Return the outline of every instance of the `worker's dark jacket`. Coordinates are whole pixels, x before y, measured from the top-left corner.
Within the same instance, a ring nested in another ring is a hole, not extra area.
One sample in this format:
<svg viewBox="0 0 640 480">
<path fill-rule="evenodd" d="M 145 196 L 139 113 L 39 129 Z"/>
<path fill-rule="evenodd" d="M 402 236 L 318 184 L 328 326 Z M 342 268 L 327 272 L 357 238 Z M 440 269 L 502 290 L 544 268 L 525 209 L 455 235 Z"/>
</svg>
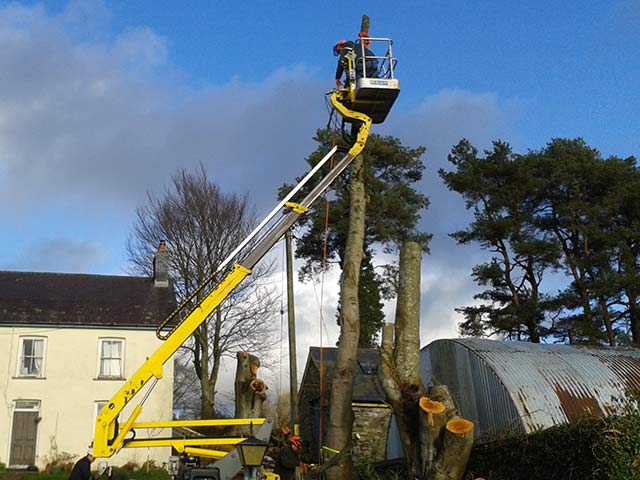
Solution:
<svg viewBox="0 0 640 480">
<path fill-rule="evenodd" d="M 109 467 L 111 468 L 110 473 L 108 477 L 109 480 L 128 480 L 128 476 L 126 472 L 123 470 L 117 467 Z"/>
<path fill-rule="evenodd" d="M 280 475 L 281 480 L 293 480 L 295 475 L 295 469 L 300 463 L 300 459 L 297 453 L 292 449 L 290 445 L 286 445 L 279 450 L 277 457 L 276 455 L 274 472 Z"/>
<path fill-rule="evenodd" d="M 70 475 L 69 480 L 91 480 L 91 471 L 90 473 L 91 463 L 86 455 L 76 462 L 72 470 Z"/>
<path fill-rule="evenodd" d="M 346 55 L 352 51 L 355 53 L 355 63 L 356 77 L 360 78 L 364 76 L 363 68 L 362 45 L 359 40 L 355 42 L 347 41 L 342 47 L 338 61 L 335 78 L 336 80 L 340 80 L 348 65 Z M 365 46 L 364 49 L 364 65 L 366 68 L 366 77 L 377 77 L 378 73 L 378 63 L 377 59 L 373 58 L 374 54 L 370 49 Z"/>
</svg>

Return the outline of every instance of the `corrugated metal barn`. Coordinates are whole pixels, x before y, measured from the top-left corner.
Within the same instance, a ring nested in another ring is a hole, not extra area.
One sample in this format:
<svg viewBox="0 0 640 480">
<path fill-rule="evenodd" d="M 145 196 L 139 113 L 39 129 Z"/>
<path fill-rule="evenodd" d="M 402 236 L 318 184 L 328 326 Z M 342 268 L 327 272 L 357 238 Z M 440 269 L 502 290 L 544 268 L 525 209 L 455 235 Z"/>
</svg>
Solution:
<svg viewBox="0 0 640 480">
<path fill-rule="evenodd" d="M 620 409 L 626 400 L 628 391 L 640 389 L 640 350 L 628 348 L 606 348 L 499 341 L 469 338 L 434 341 L 421 350 L 421 367 L 424 384 L 446 384 L 456 400 L 462 416 L 474 422 L 476 439 L 480 441 L 507 434 L 527 433 L 563 423 L 576 418 L 614 413 Z"/>
</svg>

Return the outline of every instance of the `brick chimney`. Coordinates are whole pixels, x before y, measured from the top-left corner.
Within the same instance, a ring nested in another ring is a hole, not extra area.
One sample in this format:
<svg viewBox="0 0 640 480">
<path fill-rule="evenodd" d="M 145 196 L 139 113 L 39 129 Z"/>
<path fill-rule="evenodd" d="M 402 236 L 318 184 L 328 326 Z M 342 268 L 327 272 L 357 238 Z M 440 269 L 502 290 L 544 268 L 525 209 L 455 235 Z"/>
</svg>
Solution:
<svg viewBox="0 0 640 480">
<path fill-rule="evenodd" d="M 154 257 L 153 267 L 154 275 L 153 273 L 154 285 L 156 287 L 168 287 L 169 283 L 169 260 L 165 242 L 163 239 L 159 244 L 158 249 Z"/>
</svg>

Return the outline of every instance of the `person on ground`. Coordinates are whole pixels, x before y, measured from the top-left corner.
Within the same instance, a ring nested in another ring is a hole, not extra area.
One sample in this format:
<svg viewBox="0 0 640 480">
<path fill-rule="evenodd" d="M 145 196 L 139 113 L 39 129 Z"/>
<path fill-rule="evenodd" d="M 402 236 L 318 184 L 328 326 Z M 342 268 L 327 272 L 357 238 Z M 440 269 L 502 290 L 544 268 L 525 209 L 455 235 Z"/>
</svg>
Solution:
<svg viewBox="0 0 640 480">
<path fill-rule="evenodd" d="M 101 478 L 103 476 L 110 480 L 128 480 L 128 476 L 126 472 L 120 468 L 111 466 L 105 461 L 103 461 L 98 464 L 98 474 Z"/>
<path fill-rule="evenodd" d="M 295 477 L 296 467 L 301 467 L 306 470 L 306 465 L 301 461 L 302 445 L 301 437 L 297 435 L 293 435 L 289 439 L 286 445 L 280 449 L 276 457 L 274 472 L 280 476 L 281 480 L 293 480 Z"/>
<path fill-rule="evenodd" d="M 92 480 L 91 471 L 91 465 L 95 459 L 93 455 L 93 450 L 89 449 L 86 455 L 77 461 L 74 465 L 72 470 L 70 474 L 69 480 Z"/>
</svg>

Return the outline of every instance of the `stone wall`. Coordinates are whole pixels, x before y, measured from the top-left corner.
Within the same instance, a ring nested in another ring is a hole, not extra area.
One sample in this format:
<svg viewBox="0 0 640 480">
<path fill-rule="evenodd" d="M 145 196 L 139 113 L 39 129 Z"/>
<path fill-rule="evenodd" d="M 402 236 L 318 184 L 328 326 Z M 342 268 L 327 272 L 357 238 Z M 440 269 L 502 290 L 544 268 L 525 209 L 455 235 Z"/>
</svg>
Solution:
<svg viewBox="0 0 640 480">
<path fill-rule="evenodd" d="M 384 461 L 386 456 L 387 436 L 391 419 L 391 410 L 387 405 L 381 404 L 358 404 L 354 403 L 353 408 L 355 419 L 353 429 L 353 459 L 355 464 L 360 464 Z"/>
<path fill-rule="evenodd" d="M 375 403 L 354 403 L 353 408 L 355 419 L 353 429 L 353 459 L 356 464 L 384 461 L 386 456 L 387 438 L 391 417 L 391 410 L 387 405 Z M 318 461 L 317 455 L 319 448 L 316 429 L 318 424 L 319 404 L 319 372 L 313 365 L 307 373 L 306 383 L 301 393 L 299 408 L 301 433 L 306 447 L 308 458 L 314 462 Z M 323 394 L 323 421 L 324 439 L 326 436 L 329 414 L 329 404 L 330 392 L 325 382 L 325 390 Z"/>
</svg>

